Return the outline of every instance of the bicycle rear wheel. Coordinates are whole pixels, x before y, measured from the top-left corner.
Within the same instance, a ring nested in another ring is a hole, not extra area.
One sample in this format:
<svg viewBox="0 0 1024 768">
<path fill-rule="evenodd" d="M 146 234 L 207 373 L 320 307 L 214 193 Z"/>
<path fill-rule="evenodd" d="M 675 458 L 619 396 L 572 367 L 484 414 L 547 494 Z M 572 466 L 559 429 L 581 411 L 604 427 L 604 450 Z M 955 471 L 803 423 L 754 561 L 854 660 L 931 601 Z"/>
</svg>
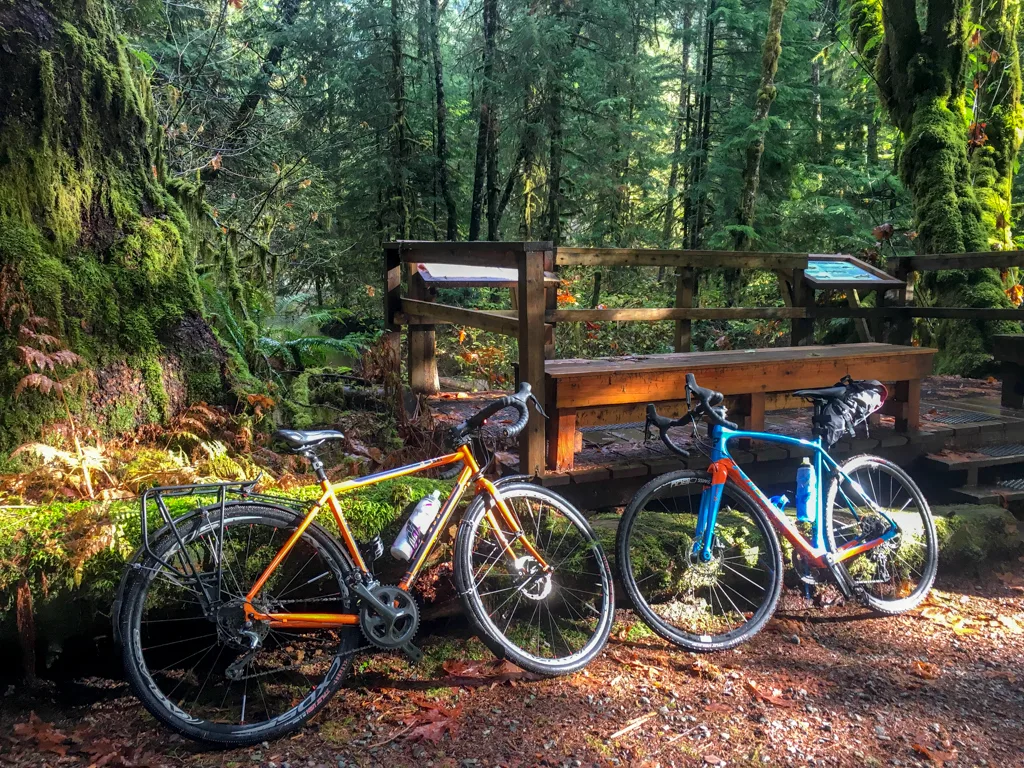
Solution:
<svg viewBox="0 0 1024 768">
<path fill-rule="evenodd" d="M 871 541 L 889 530 L 889 523 L 876 509 L 882 511 L 897 524 L 900 532 L 886 542 L 840 563 L 851 583 L 863 589 L 863 599 L 868 606 L 881 613 L 898 614 L 916 607 L 926 596 L 936 577 L 939 556 L 936 528 L 927 502 L 917 485 L 900 467 L 880 457 L 861 454 L 848 460 L 839 467 L 854 482 L 843 484 L 841 493 L 838 475 L 830 483 L 825 506 L 828 516 L 824 525 L 833 551 L 853 542 Z"/>
<path fill-rule="evenodd" d="M 241 599 L 303 520 L 293 512 L 259 504 L 238 504 L 227 507 L 221 540 L 219 507 L 178 523 L 183 548 L 171 531 L 155 542 L 154 552 L 172 568 L 146 556 L 128 575 L 119 617 L 124 667 L 133 692 L 157 719 L 188 738 L 219 745 L 246 745 L 273 739 L 295 729 L 324 706 L 344 680 L 359 636 L 358 628 L 304 630 L 286 630 L 246 620 Z M 314 524 L 308 527 L 253 602 L 259 610 L 282 613 L 350 613 L 353 603 L 344 579 L 352 566 L 324 529 Z M 192 574 L 193 565 L 211 595 L 220 579 L 220 598 L 209 608 Z"/>
<path fill-rule="evenodd" d="M 455 551 L 455 577 L 463 602 L 484 643 L 498 656 L 540 675 L 566 674 L 582 668 L 601 651 L 610 633 L 614 608 L 612 573 L 599 542 L 581 513 L 552 491 L 527 483 L 511 483 L 500 487 L 501 498 L 518 519 L 522 537 L 513 532 L 489 497 L 478 496 L 469 506 L 460 525 Z M 523 545 L 522 539 L 528 540 L 551 569 L 546 573 Z M 501 537 L 510 544 L 507 549 L 500 543 Z"/>
<path fill-rule="evenodd" d="M 648 625 L 664 639 L 689 650 L 701 652 L 726 650 L 752 638 L 772 616 L 781 593 L 783 569 L 780 544 L 772 526 L 749 496 L 732 482 L 726 482 L 717 518 L 710 562 L 704 562 L 693 553 L 701 496 L 711 486 L 712 476 L 706 471 L 683 470 L 662 476 L 645 485 L 630 503 L 619 524 L 616 543 L 617 564 L 623 582 L 634 607 Z"/>
</svg>

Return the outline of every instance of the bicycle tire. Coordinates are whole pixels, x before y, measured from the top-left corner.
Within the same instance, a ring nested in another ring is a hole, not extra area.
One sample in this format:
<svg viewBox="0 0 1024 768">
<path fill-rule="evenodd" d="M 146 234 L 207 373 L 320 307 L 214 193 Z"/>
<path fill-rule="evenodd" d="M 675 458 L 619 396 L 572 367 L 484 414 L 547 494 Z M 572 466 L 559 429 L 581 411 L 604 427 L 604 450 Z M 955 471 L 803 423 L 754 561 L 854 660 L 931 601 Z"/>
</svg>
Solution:
<svg viewBox="0 0 1024 768">
<path fill-rule="evenodd" d="M 154 678 L 166 670 L 151 672 L 146 665 L 141 626 L 147 595 L 162 566 L 154 559 L 144 556 L 127 576 L 118 622 L 122 645 L 122 658 L 130 689 L 153 716 L 172 730 L 190 739 L 218 747 L 245 746 L 275 739 L 299 728 L 324 707 L 342 684 L 351 666 L 352 652 L 358 644 L 359 632 L 357 627 L 340 630 L 336 652 L 331 657 L 323 656 L 323 663 L 329 664 L 323 680 L 288 710 L 265 722 L 245 723 L 245 704 L 242 705 L 242 723 L 238 725 L 208 721 L 189 715 L 166 694 Z M 330 574 L 346 593 L 333 604 L 343 612 L 350 612 L 355 601 L 344 586 L 344 579 L 353 567 L 346 553 L 340 549 L 327 531 L 313 522 L 298 541 L 305 542 L 316 552 L 326 556 L 324 560 L 332 569 Z M 259 503 L 239 503 L 226 508 L 225 527 L 244 524 L 262 524 L 293 529 L 303 518 L 295 512 Z M 180 522 L 178 532 L 187 546 L 220 527 L 219 508 L 209 509 L 210 515 L 194 515 Z M 168 531 L 153 544 L 154 552 L 167 561 L 179 544 L 172 531 Z M 224 695 L 227 701 L 229 682 Z"/>
<path fill-rule="evenodd" d="M 456 538 L 454 560 L 456 584 L 466 612 L 483 642 L 498 658 L 507 659 L 525 670 L 544 676 L 555 676 L 579 671 L 601 652 L 608 638 L 614 618 L 614 592 L 612 572 L 598 539 L 583 515 L 559 495 L 545 488 L 525 482 L 511 482 L 499 485 L 502 497 L 515 508 L 515 500 L 531 498 L 550 505 L 568 521 L 565 533 L 573 528 L 581 541 L 578 545 L 589 551 L 594 567 L 599 589 L 592 607 L 599 614 L 587 640 L 577 651 L 555 658 L 546 658 L 519 645 L 508 636 L 511 618 L 504 628 L 498 627 L 483 599 L 474 567 L 474 545 L 479 540 L 490 498 L 480 495 L 471 502 L 464 515 Z M 578 584 L 568 587 L 569 572 L 556 570 L 551 579 L 552 587 L 550 595 L 535 600 L 561 599 L 566 605 L 577 591 Z M 540 533 L 533 545 L 541 550 Z M 548 554 L 562 554 L 556 545 Z M 552 617 L 550 602 L 547 610 Z M 524 525 L 529 535 L 530 525 Z"/>
<path fill-rule="evenodd" d="M 767 550 L 757 555 L 759 562 L 763 560 L 767 567 L 768 581 L 765 597 L 751 618 L 735 629 L 720 636 L 687 632 L 672 624 L 656 612 L 640 589 L 631 552 L 630 541 L 640 514 L 665 489 L 693 484 L 703 492 L 711 483 L 712 477 L 707 471 L 693 470 L 681 470 L 655 478 L 640 489 L 628 506 L 619 523 L 616 535 L 616 561 L 620 577 L 634 609 L 654 632 L 667 641 L 693 652 L 712 652 L 730 649 L 752 639 L 766 624 L 776 609 L 783 586 L 783 567 L 781 547 L 773 526 L 748 493 L 729 480 L 723 490 L 723 502 L 729 497 L 755 522 Z"/>
<path fill-rule="evenodd" d="M 937 533 L 932 514 L 923 493 L 910 476 L 895 463 L 874 455 L 863 454 L 850 458 L 839 466 L 849 477 L 865 467 L 872 465 L 885 468 L 885 472 L 899 479 L 910 498 L 914 501 L 922 520 L 922 529 L 925 539 L 926 558 L 921 580 L 913 591 L 908 595 L 894 599 L 885 599 L 865 589 L 860 597 L 867 606 L 878 613 L 886 615 L 896 615 L 912 609 L 921 603 L 934 583 L 937 574 L 939 553 Z M 836 475 L 830 484 L 825 505 L 826 515 L 825 528 L 830 549 L 835 552 L 837 546 L 834 510 L 839 487 L 839 479 Z M 849 582 L 856 585 L 859 581 L 850 571 L 846 562 L 840 562 L 837 567 L 842 568 Z M 870 557 L 874 549 L 851 559 L 855 564 L 860 558 Z M 895 554 L 900 558 L 899 547 Z"/>
</svg>

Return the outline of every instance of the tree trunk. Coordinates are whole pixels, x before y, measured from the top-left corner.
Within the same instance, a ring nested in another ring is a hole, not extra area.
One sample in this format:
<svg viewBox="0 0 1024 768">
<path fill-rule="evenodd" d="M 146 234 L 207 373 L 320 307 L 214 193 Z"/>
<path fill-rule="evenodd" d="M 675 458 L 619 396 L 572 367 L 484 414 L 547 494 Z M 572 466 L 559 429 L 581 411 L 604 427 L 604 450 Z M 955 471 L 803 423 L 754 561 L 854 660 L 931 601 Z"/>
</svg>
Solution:
<svg viewBox="0 0 1024 768">
<path fill-rule="evenodd" d="M 397 239 L 410 239 L 410 209 L 408 183 L 408 165 L 409 153 L 408 129 L 406 113 L 403 52 L 400 10 L 400 0 L 391 0 L 391 24 L 390 35 L 391 57 L 392 122 L 392 197 L 395 210 Z"/>
<path fill-rule="evenodd" d="M 851 33 L 860 53 L 874 62 L 880 94 L 890 119 L 905 137 L 898 171 L 911 196 L 918 234 L 917 245 L 923 253 L 959 253 L 986 249 L 997 235 L 992 220 L 985 216 L 972 181 L 964 90 L 965 68 L 968 62 L 968 18 L 971 6 L 967 0 L 931 1 L 922 23 L 915 0 L 858 0 L 851 7 Z M 980 376 L 990 370 L 992 361 L 988 349 L 992 333 L 1020 328 L 1017 323 L 947 321 L 940 323 L 934 339 L 924 339 L 938 347 L 937 372 Z M 939 306 L 1009 307 L 997 270 L 958 271 L 927 273 L 914 296 L 928 295 Z M 1015 95 L 1010 95 L 1009 114 L 1020 114 L 1019 79 Z M 1012 143 L 1003 149 L 1016 160 L 1017 143 Z"/>
<path fill-rule="evenodd" d="M 33 602 L 31 587 L 27 579 L 23 578 L 17 582 L 15 601 L 16 626 L 21 650 L 22 674 L 25 682 L 31 685 L 36 682 L 36 631 Z"/>
<path fill-rule="evenodd" d="M 710 139 L 711 101 L 716 23 L 714 16 L 715 6 L 713 2 L 707 10 L 705 24 L 704 47 L 704 56 L 700 90 L 698 95 L 699 105 L 696 134 L 697 144 L 692 155 L 688 181 L 685 218 L 687 231 L 687 247 L 691 249 L 699 249 L 703 242 L 703 229 L 705 222 L 707 191 L 703 185 L 706 173 Z"/>
<path fill-rule="evenodd" d="M 449 182 L 447 136 L 447 106 L 444 88 L 443 66 L 439 39 L 440 35 L 439 29 L 440 15 L 438 0 L 430 0 L 430 43 L 434 68 L 436 104 L 436 145 L 437 157 L 436 176 L 439 189 L 444 200 L 446 211 L 446 240 L 451 241 L 458 240 L 457 223 L 457 212 L 455 199 Z"/>
<path fill-rule="evenodd" d="M 492 113 L 493 107 L 491 100 L 495 42 L 497 22 L 497 0 L 483 0 L 483 22 L 484 46 L 477 142 L 469 233 L 469 240 L 474 241 L 479 239 L 484 212 L 485 192 L 489 197 L 489 190 L 486 190 L 489 164 L 488 153 L 492 149 L 491 140 L 493 136 L 492 121 L 494 117 Z"/>
<path fill-rule="evenodd" d="M 764 151 L 767 128 L 766 122 L 776 95 L 775 77 L 781 52 L 781 36 L 783 17 L 789 0 L 772 0 L 769 12 L 768 28 L 762 47 L 762 58 L 761 77 L 751 126 L 755 134 L 747 147 L 740 204 L 737 218 L 739 227 L 734 234 L 734 246 L 736 250 L 747 250 L 750 246 L 759 181 L 761 160 Z"/>
<path fill-rule="evenodd" d="M 688 3 L 682 10 L 682 49 L 677 110 L 675 120 L 672 161 L 667 189 L 667 198 L 662 233 L 662 248 L 670 248 L 673 241 L 676 211 L 675 204 L 684 134 L 686 125 L 685 112 L 688 100 L 690 41 L 690 32 L 692 12 Z"/>
<path fill-rule="evenodd" d="M 1019 132 L 1024 130 L 1024 110 L 1021 106 L 1021 72 L 1018 40 L 1020 13 L 1020 0 L 1003 0 L 999 2 L 988 2 L 981 20 L 982 35 L 977 54 L 982 59 L 988 50 L 986 73 L 978 73 L 971 121 L 975 128 L 970 140 L 971 170 L 985 228 L 989 237 L 989 248 L 996 250 L 1015 249 L 1011 228 L 1012 190 L 1015 163 L 1021 144 Z"/>
<path fill-rule="evenodd" d="M 200 350 L 200 338 L 188 339 L 198 352 L 212 353 L 212 336 L 200 317 L 203 300 L 194 268 L 194 232 L 202 208 L 196 187 L 167 177 L 161 133 L 145 74 L 133 66 L 134 59 L 117 32 L 108 3 L 97 0 L 53 3 L 42 0 L 0 0 L 0 227 L 0 280 L 8 290 L 0 289 L 0 423 L 0 455 L 37 436 L 42 423 L 56 415 L 57 400 L 28 390 L 15 402 L 13 388 L 28 371 L 14 364 L 19 328 L 29 314 L 49 319 L 48 333 L 85 358 L 89 367 L 133 358 L 129 370 L 140 370 L 142 362 L 159 373 L 163 339 L 174 338 L 186 324 L 192 334 L 202 327 L 211 341 Z M 200 371 L 200 361 L 181 353 L 187 371 L 220 377 L 222 369 L 211 357 Z M 139 407 L 145 408 L 159 396 L 154 387 L 140 385 Z M 101 379 L 94 385 L 102 397 L 113 397 L 116 384 Z M 85 392 L 83 418 L 99 417 L 91 411 L 91 393 Z"/>
<path fill-rule="evenodd" d="M 562 199 L 562 101 L 561 84 L 556 82 L 551 89 L 551 95 L 548 101 L 548 123 L 550 134 L 548 157 L 548 190 L 547 221 L 544 237 L 558 246 L 561 239 L 559 233 L 562 217 L 561 209 Z"/>
</svg>

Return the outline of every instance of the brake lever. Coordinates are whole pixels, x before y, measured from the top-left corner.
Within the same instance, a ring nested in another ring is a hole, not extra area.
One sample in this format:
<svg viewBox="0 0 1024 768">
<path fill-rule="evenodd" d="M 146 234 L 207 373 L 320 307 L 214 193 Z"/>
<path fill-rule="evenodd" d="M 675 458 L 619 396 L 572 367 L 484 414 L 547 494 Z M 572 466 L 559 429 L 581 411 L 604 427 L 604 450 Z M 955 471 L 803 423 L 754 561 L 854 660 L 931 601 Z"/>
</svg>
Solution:
<svg viewBox="0 0 1024 768">
<path fill-rule="evenodd" d="M 540 414 L 543 418 L 548 419 L 548 417 L 545 411 L 537 399 L 536 396 L 531 393 L 527 398 L 527 402 L 532 402 L 535 408 Z"/>
</svg>

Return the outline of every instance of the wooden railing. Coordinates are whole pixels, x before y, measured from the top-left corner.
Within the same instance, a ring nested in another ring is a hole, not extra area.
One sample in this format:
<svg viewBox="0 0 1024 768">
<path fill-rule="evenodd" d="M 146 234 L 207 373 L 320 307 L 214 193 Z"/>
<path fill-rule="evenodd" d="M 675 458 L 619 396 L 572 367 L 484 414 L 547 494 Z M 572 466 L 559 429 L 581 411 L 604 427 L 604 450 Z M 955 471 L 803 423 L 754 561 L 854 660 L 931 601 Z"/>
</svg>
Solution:
<svg viewBox="0 0 1024 768">
<path fill-rule="evenodd" d="M 792 345 L 800 345 L 812 340 L 815 319 L 848 318 L 856 320 L 862 340 L 881 339 L 886 321 L 890 324 L 889 338 L 898 343 L 911 343 L 912 318 L 995 320 L 1018 320 L 1023 314 L 1015 309 L 976 309 L 952 307 L 922 307 L 909 304 L 906 286 L 916 271 L 1024 267 L 1024 251 L 902 257 L 894 261 L 893 275 L 897 281 L 857 284 L 860 293 L 875 291 L 875 307 L 860 307 L 855 289 L 847 290 L 849 306 L 817 306 L 814 286 L 804 277 L 811 254 L 604 248 L 556 248 L 549 242 L 490 242 L 448 243 L 404 241 L 385 245 L 385 320 L 391 346 L 397 356 L 400 327 L 407 326 L 409 383 L 416 392 L 437 392 L 434 326 L 441 324 L 456 324 L 514 337 L 519 342 L 519 380 L 530 381 L 541 404 L 545 403 L 544 360 L 554 358 L 555 325 L 563 322 L 634 322 L 675 321 L 674 344 L 676 351 L 690 351 L 693 320 L 790 319 Z M 668 308 L 559 309 L 557 303 L 557 267 L 572 265 L 661 267 L 675 269 L 675 307 Z M 424 263 L 515 269 L 515 279 L 508 281 L 514 295 L 513 311 L 478 310 L 438 303 L 430 286 L 424 282 L 416 267 Z M 786 307 L 694 307 L 698 272 L 703 269 L 771 270 L 776 274 Z M 520 470 L 531 475 L 544 473 L 544 426 L 534 417 L 520 439 Z M 402 296 L 403 263 L 406 267 L 407 296 Z"/>
</svg>

